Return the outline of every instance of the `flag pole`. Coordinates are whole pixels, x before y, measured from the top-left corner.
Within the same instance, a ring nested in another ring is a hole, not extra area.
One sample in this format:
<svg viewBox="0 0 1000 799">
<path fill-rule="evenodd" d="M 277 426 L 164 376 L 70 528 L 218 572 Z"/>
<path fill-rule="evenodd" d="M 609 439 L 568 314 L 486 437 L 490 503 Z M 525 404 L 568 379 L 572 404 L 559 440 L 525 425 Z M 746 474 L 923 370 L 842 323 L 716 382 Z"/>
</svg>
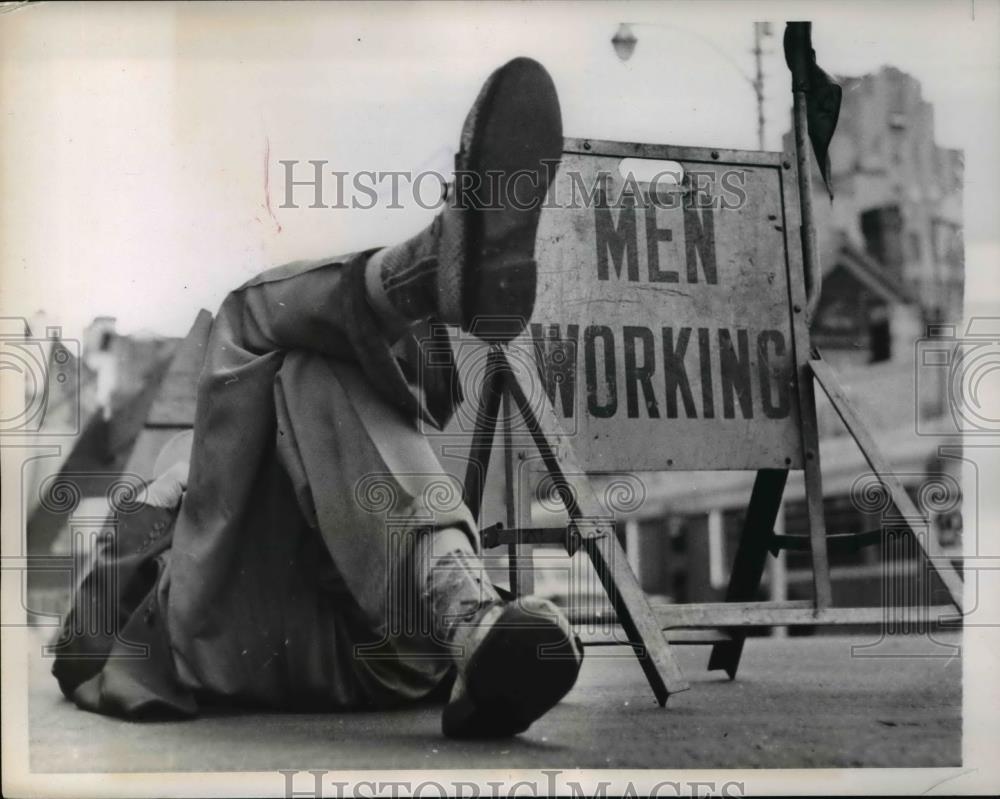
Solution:
<svg viewBox="0 0 1000 799">
<path fill-rule="evenodd" d="M 812 172 L 810 163 L 807 109 L 807 92 L 809 84 L 809 59 L 811 51 L 811 22 L 787 22 L 787 34 L 796 44 L 791 49 L 792 57 L 789 65 L 792 73 L 793 119 L 797 172 L 801 217 L 801 237 L 805 270 L 805 284 L 807 297 L 806 320 L 810 322 L 818 302 L 822 278 L 819 261 L 813 213 Z"/>
</svg>

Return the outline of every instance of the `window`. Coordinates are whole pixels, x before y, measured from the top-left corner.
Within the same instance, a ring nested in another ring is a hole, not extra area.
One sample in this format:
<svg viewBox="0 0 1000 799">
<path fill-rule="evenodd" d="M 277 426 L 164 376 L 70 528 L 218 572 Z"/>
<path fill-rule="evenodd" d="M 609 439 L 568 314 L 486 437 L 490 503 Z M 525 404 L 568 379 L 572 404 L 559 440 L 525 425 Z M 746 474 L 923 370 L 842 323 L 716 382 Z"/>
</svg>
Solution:
<svg viewBox="0 0 1000 799">
<path fill-rule="evenodd" d="M 900 208 L 896 205 L 889 205 L 871 209 L 862 213 L 860 217 L 862 231 L 868 253 L 895 274 L 899 274 L 904 258 L 902 250 L 902 234 L 903 222 Z"/>
<path fill-rule="evenodd" d="M 869 308 L 869 333 L 870 363 L 876 363 L 891 360 L 891 334 L 889 310 L 886 304 L 882 303 L 874 305 Z"/>
</svg>

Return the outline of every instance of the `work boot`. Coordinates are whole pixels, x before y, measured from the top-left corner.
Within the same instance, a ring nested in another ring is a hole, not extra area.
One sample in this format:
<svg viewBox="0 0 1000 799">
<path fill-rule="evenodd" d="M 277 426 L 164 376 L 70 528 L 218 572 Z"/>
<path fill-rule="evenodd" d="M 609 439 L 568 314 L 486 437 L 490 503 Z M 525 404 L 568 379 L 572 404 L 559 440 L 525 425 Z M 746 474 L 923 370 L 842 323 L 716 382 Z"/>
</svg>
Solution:
<svg viewBox="0 0 1000 799">
<path fill-rule="evenodd" d="M 447 206 L 430 226 L 406 242 L 375 253 L 366 267 L 366 287 L 370 301 L 392 332 L 429 317 L 458 326 L 488 341 L 508 342 L 522 331 L 533 311 L 538 267 L 534 259 L 535 236 L 542 204 L 561 157 L 562 129 L 558 99 L 552 79 L 542 65 L 528 58 L 516 58 L 494 72 L 484 84 L 463 125 L 459 150 L 455 157 L 455 183 L 447 199 Z"/>
<path fill-rule="evenodd" d="M 458 628 L 452 642 L 456 648 L 457 677 L 442 716 L 443 735 L 455 738 L 490 738 L 511 736 L 522 732 L 563 698 L 575 684 L 583 659 L 582 647 L 564 614 L 550 601 L 532 595 L 505 602 L 501 600 L 485 606 L 467 623 Z"/>
<path fill-rule="evenodd" d="M 456 547 L 434 559 L 422 575 L 424 607 L 430 610 L 435 636 L 451 650 L 458 673 L 442 717 L 442 733 L 452 738 L 485 738 L 506 737 L 525 731 L 532 723 L 559 702 L 574 685 L 582 663 L 583 649 L 564 614 L 549 601 L 532 596 L 506 601 L 484 576 L 482 563 L 470 547 Z"/>
</svg>

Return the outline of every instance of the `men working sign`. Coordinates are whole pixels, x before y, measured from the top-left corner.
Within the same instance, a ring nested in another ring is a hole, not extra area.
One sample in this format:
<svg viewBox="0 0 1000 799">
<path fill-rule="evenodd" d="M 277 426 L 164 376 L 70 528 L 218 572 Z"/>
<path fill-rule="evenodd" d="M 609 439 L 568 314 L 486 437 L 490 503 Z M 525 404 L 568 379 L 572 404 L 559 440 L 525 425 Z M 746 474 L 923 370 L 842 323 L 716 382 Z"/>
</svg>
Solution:
<svg viewBox="0 0 1000 799">
<path fill-rule="evenodd" d="M 678 175 L 654 169 L 651 177 L 639 174 L 653 162 L 623 157 L 636 154 L 633 145 L 570 143 L 538 230 L 539 289 L 536 310 L 521 342 L 533 349 L 544 387 L 583 464 L 606 470 L 797 468 L 802 463 L 792 318 L 796 312 L 790 289 L 781 163 L 762 154 L 745 154 L 729 163 L 713 160 L 706 151 L 677 148 L 643 148 L 649 158 L 672 158 Z"/>
</svg>

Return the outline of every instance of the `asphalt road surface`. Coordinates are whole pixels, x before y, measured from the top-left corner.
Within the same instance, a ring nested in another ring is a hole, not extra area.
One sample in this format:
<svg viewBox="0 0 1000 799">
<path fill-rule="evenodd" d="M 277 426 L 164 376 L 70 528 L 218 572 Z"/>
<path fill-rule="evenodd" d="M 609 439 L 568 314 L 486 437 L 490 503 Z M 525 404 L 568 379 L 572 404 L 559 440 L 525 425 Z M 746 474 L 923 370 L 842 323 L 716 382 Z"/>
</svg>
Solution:
<svg viewBox="0 0 1000 799">
<path fill-rule="evenodd" d="M 876 636 L 749 639 L 737 679 L 730 682 L 722 672 L 706 672 L 708 646 L 678 647 L 681 664 L 692 683 L 691 690 L 673 696 L 664 710 L 657 705 L 631 652 L 621 647 L 588 647 L 580 681 L 566 699 L 524 734 L 501 742 L 455 742 L 439 736 L 440 706 L 420 706 L 392 712 L 329 714 L 215 714 L 184 722 L 131 723 L 79 711 L 61 696 L 44 660 L 32 655 L 29 704 L 31 769 L 37 772 L 259 771 L 276 769 L 527 768 L 731 768 L 956 766 L 961 764 L 961 661 L 956 634 L 939 639 L 955 648 L 897 637 L 853 654 L 851 648 L 879 640 Z M 900 657 L 908 651 L 938 657 Z"/>
</svg>

